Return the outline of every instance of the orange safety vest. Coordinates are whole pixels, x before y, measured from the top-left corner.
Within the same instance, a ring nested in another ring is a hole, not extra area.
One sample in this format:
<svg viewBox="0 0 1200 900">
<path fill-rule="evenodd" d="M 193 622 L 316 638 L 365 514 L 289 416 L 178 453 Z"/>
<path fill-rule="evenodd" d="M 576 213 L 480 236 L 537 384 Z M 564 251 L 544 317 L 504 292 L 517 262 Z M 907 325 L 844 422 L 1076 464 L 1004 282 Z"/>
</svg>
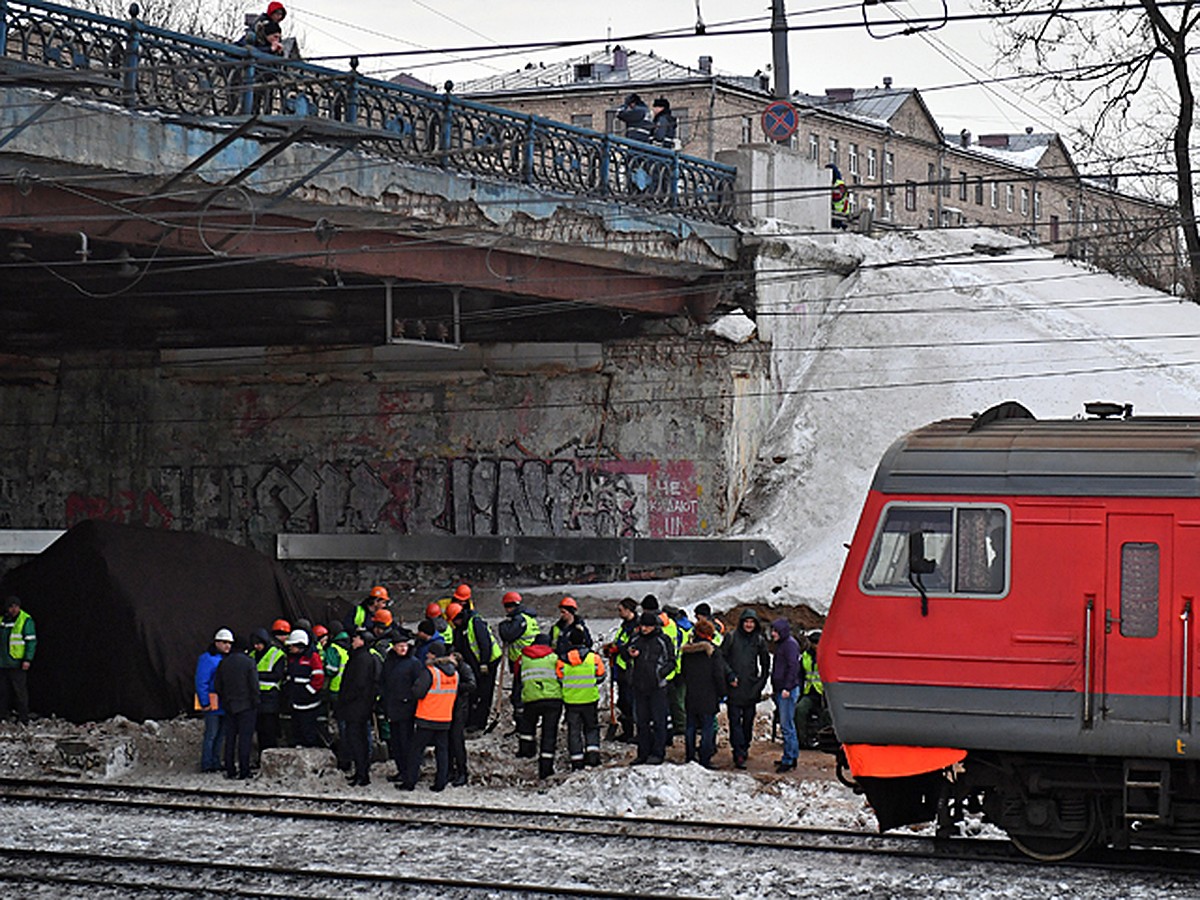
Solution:
<svg viewBox="0 0 1200 900">
<path fill-rule="evenodd" d="M 452 722 L 453 712 L 459 678 L 457 672 L 453 675 L 447 675 L 435 665 L 428 665 L 433 677 L 433 682 L 428 692 L 418 701 L 415 714 L 416 718 L 434 722 Z"/>
</svg>

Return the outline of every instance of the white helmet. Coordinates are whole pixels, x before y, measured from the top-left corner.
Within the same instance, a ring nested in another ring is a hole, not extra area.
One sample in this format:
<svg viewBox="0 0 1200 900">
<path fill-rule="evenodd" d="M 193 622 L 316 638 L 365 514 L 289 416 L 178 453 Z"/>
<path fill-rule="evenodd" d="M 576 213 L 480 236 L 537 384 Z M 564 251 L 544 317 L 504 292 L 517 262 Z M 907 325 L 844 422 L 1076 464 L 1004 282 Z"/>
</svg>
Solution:
<svg viewBox="0 0 1200 900">
<path fill-rule="evenodd" d="M 234 637 L 231 631 L 226 628 L 220 628 L 213 637 L 213 642 L 233 642 Z"/>
<path fill-rule="evenodd" d="M 306 645 L 310 642 L 307 633 L 299 628 L 290 633 L 285 642 L 288 645 Z"/>
</svg>

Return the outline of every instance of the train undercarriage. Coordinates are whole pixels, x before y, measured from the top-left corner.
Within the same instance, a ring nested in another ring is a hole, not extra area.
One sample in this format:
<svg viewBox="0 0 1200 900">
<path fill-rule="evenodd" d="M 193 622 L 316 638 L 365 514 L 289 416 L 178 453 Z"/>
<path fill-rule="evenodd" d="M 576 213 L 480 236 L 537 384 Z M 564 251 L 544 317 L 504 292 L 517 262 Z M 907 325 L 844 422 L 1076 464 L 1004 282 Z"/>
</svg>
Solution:
<svg viewBox="0 0 1200 900">
<path fill-rule="evenodd" d="M 943 771 L 902 778 L 843 779 L 867 796 L 884 830 L 903 824 L 935 821 L 939 837 L 958 835 L 961 823 L 969 816 L 978 816 L 1005 831 L 1018 849 L 1031 858 L 1049 862 L 1067 860 L 1094 848 L 1144 846 L 1200 848 L 1200 762 L 971 752 L 962 764 Z"/>
</svg>

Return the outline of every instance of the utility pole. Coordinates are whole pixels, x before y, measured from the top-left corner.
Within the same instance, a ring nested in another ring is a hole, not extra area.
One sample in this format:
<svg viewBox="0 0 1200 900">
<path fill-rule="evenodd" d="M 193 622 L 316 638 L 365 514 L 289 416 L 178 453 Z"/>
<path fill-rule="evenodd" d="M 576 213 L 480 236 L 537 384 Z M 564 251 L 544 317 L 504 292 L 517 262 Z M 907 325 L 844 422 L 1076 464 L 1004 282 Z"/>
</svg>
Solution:
<svg viewBox="0 0 1200 900">
<path fill-rule="evenodd" d="M 772 0 L 772 18 L 771 29 L 773 45 L 774 91 L 775 98 L 786 98 L 790 95 L 788 51 L 787 41 L 788 37 L 785 4 L 785 0 Z"/>
</svg>

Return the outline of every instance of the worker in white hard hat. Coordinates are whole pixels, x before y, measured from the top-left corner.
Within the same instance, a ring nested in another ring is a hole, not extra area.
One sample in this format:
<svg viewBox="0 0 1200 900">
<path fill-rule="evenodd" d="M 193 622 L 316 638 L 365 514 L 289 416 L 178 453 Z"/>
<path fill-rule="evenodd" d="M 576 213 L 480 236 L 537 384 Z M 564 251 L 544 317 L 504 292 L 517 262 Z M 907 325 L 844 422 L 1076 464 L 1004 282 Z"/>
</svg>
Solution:
<svg viewBox="0 0 1200 900">
<path fill-rule="evenodd" d="M 221 751 L 222 747 L 224 719 L 213 685 L 213 679 L 217 666 L 232 648 L 233 636 L 229 629 L 221 628 L 215 633 L 210 647 L 199 657 L 195 672 L 195 709 L 203 712 L 205 726 L 202 744 L 201 771 L 206 773 L 222 771 Z"/>
</svg>

